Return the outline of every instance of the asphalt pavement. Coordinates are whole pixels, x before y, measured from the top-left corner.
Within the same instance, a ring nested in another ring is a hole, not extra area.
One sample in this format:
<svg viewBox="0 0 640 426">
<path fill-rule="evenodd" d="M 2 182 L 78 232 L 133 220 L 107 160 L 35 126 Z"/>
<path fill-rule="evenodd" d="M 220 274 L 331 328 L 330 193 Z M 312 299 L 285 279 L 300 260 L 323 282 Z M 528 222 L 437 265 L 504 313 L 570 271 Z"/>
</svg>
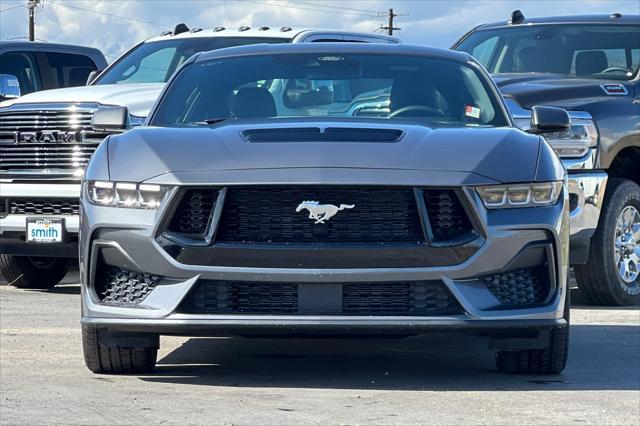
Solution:
<svg viewBox="0 0 640 426">
<path fill-rule="evenodd" d="M 79 321 L 80 300 L 76 274 L 71 274 L 63 284 L 50 291 L 28 291 L 0 285 L 0 424 L 194 424 L 470 424 L 640 424 L 640 308 L 594 308 L 578 303 L 572 311 L 570 363 L 561 376 L 512 376 L 496 372 L 484 339 L 442 335 L 395 339 L 271 339 L 162 337 L 157 372 L 143 376 L 92 375 L 83 365 Z"/>
</svg>

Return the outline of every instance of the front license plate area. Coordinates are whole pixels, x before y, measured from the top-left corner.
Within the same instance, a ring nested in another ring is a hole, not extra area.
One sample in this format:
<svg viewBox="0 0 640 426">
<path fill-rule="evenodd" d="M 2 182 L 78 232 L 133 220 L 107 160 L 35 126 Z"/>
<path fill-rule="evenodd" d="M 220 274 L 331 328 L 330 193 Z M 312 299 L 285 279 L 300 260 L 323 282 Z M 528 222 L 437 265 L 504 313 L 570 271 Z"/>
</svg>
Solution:
<svg viewBox="0 0 640 426">
<path fill-rule="evenodd" d="M 63 242 L 64 224 L 64 218 L 27 218 L 26 223 L 26 241 L 29 243 L 59 243 Z"/>
</svg>

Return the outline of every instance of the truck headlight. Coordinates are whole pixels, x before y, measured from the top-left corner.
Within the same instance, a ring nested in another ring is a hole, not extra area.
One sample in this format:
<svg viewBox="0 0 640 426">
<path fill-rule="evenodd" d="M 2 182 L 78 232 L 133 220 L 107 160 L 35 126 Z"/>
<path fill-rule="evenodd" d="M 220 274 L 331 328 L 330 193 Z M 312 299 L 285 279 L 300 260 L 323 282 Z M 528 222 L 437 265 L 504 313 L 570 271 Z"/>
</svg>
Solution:
<svg viewBox="0 0 640 426">
<path fill-rule="evenodd" d="M 87 194 L 89 201 L 93 204 L 101 206 L 118 207 L 142 209 L 157 209 L 160 205 L 166 193 L 170 187 L 162 185 L 124 182 L 96 181 L 88 181 L 86 185 Z"/>
<path fill-rule="evenodd" d="M 502 185 L 493 185 L 476 187 L 476 190 L 486 208 L 490 209 L 547 206 L 553 205 L 557 203 L 561 193 L 563 184 L 560 180 L 555 182 L 549 182 L 518 184 Z"/>
<path fill-rule="evenodd" d="M 572 119 L 571 127 L 567 131 L 561 132 L 547 133 L 543 136 L 561 158 L 575 158 L 584 156 L 589 149 L 597 145 L 598 137 L 598 131 L 593 121 L 588 119 Z M 524 130 L 528 130 L 530 126 L 530 119 L 520 118 L 515 120 L 518 127 Z"/>
</svg>

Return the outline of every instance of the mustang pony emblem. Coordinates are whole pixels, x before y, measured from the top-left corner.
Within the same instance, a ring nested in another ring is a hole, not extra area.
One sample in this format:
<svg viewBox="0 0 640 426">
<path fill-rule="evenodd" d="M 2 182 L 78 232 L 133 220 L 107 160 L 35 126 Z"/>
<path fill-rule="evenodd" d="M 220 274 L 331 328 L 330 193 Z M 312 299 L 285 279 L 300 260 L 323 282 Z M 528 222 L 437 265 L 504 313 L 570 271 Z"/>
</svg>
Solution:
<svg viewBox="0 0 640 426">
<path fill-rule="evenodd" d="M 321 204 L 317 201 L 304 201 L 296 207 L 296 212 L 299 212 L 306 208 L 309 212 L 309 218 L 315 220 L 317 224 L 321 224 L 335 216 L 337 212 L 346 209 L 351 209 L 355 207 L 354 205 L 341 204 L 339 207 L 331 204 Z"/>
</svg>

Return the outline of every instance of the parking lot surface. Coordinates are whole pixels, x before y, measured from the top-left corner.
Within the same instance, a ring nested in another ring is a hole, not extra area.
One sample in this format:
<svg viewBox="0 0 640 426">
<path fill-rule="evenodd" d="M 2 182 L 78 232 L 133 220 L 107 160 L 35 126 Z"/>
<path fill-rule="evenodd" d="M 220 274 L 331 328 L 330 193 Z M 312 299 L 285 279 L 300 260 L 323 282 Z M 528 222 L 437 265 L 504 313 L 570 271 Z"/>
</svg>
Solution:
<svg viewBox="0 0 640 426">
<path fill-rule="evenodd" d="M 63 284 L 48 292 L 22 290 L 0 285 L 0 423 L 5 424 L 159 424 L 213 423 L 218 424 L 471 424 L 638 424 L 640 417 L 640 311 L 638 307 L 603 309 L 577 304 L 572 311 L 570 363 L 562 376 L 513 376 L 497 373 L 484 339 L 444 336 L 423 336 L 406 339 L 270 339 L 162 337 L 158 366 L 155 374 L 144 376 L 101 376 L 90 373 L 83 364 L 79 322 L 80 300 L 76 274 L 71 274 Z"/>
</svg>

